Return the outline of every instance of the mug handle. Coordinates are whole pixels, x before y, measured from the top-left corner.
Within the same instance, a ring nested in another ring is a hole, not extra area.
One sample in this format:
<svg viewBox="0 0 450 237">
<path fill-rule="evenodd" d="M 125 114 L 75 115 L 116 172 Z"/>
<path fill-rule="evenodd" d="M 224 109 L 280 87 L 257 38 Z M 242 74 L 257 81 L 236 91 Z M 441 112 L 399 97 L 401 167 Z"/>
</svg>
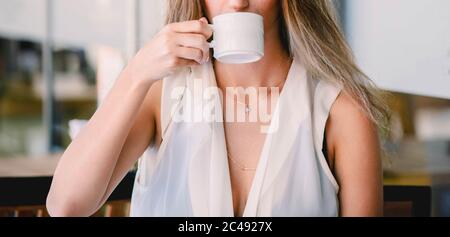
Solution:
<svg viewBox="0 0 450 237">
<path fill-rule="evenodd" d="M 213 39 L 209 44 L 209 48 L 214 48 L 215 46 L 215 42 Z M 214 34 L 215 28 L 213 24 L 212 24 L 208 24 L 212 29 Z"/>
</svg>

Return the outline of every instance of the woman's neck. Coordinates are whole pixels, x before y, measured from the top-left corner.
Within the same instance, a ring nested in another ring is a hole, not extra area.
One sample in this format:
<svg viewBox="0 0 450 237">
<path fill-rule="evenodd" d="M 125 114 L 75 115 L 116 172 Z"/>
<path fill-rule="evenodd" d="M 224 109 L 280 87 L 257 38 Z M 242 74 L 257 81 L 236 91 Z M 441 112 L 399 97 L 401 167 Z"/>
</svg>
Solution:
<svg viewBox="0 0 450 237">
<path fill-rule="evenodd" d="M 245 88 L 252 87 L 278 87 L 282 81 L 286 79 L 292 60 L 292 59 L 283 47 L 276 29 L 274 29 L 269 32 L 266 32 L 265 41 L 265 55 L 260 61 L 253 63 L 236 65 L 219 63 L 217 60 L 213 61 L 218 87 L 223 90 L 229 87 L 241 87 Z"/>
</svg>

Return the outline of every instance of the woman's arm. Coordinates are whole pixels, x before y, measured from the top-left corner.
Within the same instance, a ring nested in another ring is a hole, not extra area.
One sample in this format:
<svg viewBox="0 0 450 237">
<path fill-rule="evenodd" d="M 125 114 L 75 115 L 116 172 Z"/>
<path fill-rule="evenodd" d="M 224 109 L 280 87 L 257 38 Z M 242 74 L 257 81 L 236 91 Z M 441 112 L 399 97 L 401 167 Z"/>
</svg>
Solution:
<svg viewBox="0 0 450 237">
<path fill-rule="evenodd" d="M 209 55 L 209 47 L 207 40 L 212 33 L 205 20 L 169 24 L 158 33 L 156 37 L 143 48 L 138 53 L 123 71 L 103 103 L 80 133 L 73 141 L 64 153 L 56 169 L 50 190 L 47 199 L 47 208 L 51 216 L 90 216 L 102 205 L 147 147 L 153 139 L 156 129 L 155 109 L 159 105 L 161 85 L 157 83 L 153 86 L 156 81 L 170 74 L 180 67 L 194 65 L 205 62 Z"/>
<path fill-rule="evenodd" d="M 58 164 L 47 200 L 47 207 L 51 216 L 87 216 L 95 213 L 106 191 L 119 159 L 122 164 L 120 176 L 124 175 L 131 167 L 152 139 L 155 129 L 154 119 L 150 111 L 142 106 L 145 97 L 152 84 L 138 83 L 134 84 L 128 72 L 124 71 L 103 104 L 96 112 L 85 127 L 66 150 Z M 126 143 L 130 144 L 131 139 L 136 143 L 123 147 Z"/>
<path fill-rule="evenodd" d="M 382 168 L 380 154 L 380 146 L 377 129 L 373 122 L 369 119 L 352 98 L 347 94 L 343 92 L 337 99 L 331 110 L 326 132 L 328 146 L 334 155 L 334 172 L 340 187 L 339 195 L 340 203 L 340 216 L 383 216 L 383 193 Z"/>
</svg>

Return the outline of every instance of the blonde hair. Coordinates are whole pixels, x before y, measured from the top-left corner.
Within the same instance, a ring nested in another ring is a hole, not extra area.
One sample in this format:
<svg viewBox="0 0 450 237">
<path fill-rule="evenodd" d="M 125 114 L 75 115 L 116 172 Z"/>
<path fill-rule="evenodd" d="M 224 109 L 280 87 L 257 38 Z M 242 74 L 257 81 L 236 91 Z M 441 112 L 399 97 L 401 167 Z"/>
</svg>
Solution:
<svg viewBox="0 0 450 237">
<path fill-rule="evenodd" d="M 389 114 L 384 98 L 387 94 L 378 90 L 374 84 L 359 68 L 356 64 L 351 51 L 337 22 L 335 7 L 333 0 L 280 0 L 280 35 L 284 48 L 293 57 L 300 58 L 303 64 L 314 79 L 327 80 L 343 86 L 344 90 L 355 99 L 366 114 L 377 126 L 387 133 Z M 166 20 L 166 24 L 197 19 L 206 16 L 202 0 L 168 0 Z"/>
</svg>

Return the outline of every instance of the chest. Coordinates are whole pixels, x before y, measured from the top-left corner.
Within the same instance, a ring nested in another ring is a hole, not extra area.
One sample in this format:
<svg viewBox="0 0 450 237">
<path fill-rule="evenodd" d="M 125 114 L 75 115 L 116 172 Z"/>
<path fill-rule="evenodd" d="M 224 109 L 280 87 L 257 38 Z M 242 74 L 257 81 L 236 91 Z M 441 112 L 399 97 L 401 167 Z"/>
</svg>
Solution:
<svg viewBox="0 0 450 237">
<path fill-rule="evenodd" d="M 237 119 L 239 105 L 235 104 L 234 116 L 235 120 L 230 120 L 229 114 L 234 112 L 224 104 L 224 110 L 225 120 L 224 126 L 225 138 L 228 156 L 228 160 L 232 192 L 234 212 L 235 216 L 241 216 L 243 215 L 250 191 L 252 187 L 254 178 L 266 141 L 267 135 L 266 131 L 270 125 L 270 120 L 262 119 L 261 116 L 254 116 L 257 111 L 251 110 L 245 111 L 239 122 Z M 266 111 L 270 113 L 270 107 Z"/>
<path fill-rule="evenodd" d="M 265 140 L 265 136 L 259 132 L 259 126 L 256 124 L 245 123 L 247 124 L 229 124 L 225 125 L 225 132 L 227 141 L 228 159 L 233 200 L 233 204 L 235 216 L 242 216 L 243 214 L 248 197 L 254 178 Z"/>
</svg>

